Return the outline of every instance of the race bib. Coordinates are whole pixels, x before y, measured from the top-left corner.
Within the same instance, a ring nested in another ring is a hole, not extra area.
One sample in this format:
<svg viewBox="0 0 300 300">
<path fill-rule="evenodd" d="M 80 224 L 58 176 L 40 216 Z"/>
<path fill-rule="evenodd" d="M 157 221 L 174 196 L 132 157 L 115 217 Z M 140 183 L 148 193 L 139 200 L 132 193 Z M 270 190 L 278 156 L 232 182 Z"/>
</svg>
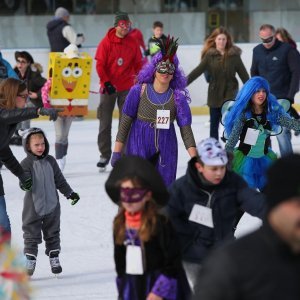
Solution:
<svg viewBox="0 0 300 300">
<path fill-rule="evenodd" d="M 157 110 L 156 123 L 156 128 L 159 129 L 169 129 L 170 127 L 170 110 Z"/>
<path fill-rule="evenodd" d="M 143 267 L 142 250 L 140 246 L 131 245 L 127 245 L 126 250 L 126 272 L 127 274 L 136 275 L 142 275 L 144 272 Z"/>
<path fill-rule="evenodd" d="M 259 130 L 258 129 L 248 128 L 246 133 L 244 141 L 243 141 L 244 143 L 252 146 L 256 144 L 259 134 Z"/>
<path fill-rule="evenodd" d="M 214 227 L 213 222 L 212 210 L 211 208 L 196 204 L 195 204 L 192 209 L 191 213 L 189 217 L 189 220 L 208 227 L 212 228 Z"/>
</svg>

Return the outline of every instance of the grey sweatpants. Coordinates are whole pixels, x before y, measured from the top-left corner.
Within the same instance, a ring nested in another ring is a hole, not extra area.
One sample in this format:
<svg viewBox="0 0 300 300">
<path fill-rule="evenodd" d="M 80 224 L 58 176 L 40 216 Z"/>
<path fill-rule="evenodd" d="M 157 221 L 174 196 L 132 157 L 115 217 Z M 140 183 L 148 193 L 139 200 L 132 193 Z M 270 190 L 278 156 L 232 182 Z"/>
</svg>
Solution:
<svg viewBox="0 0 300 300">
<path fill-rule="evenodd" d="M 32 201 L 28 201 L 23 209 L 22 218 L 22 224 L 24 243 L 24 254 L 28 253 L 37 256 L 38 252 L 38 244 L 42 243 L 42 232 L 43 234 L 43 238 L 45 242 L 46 251 L 45 252 L 47 256 L 51 250 L 60 249 L 60 204 L 59 201 L 54 211 L 51 213 L 42 217 L 36 214 L 33 203 Z"/>
<path fill-rule="evenodd" d="M 119 121 L 120 121 L 122 109 L 127 95 L 129 91 L 125 91 L 121 92 L 118 92 L 112 95 L 105 94 L 101 94 L 100 99 L 100 103 L 97 110 L 97 117 L 100 122 L 99 126 L 98 141 L 98 146 L 101 156 L 105 158 L 110 159 L 112 151 L 112 135 L 111 137 L 112 121 L 113 111 L 115 106 L 116 100 L 118 105 L 119 113 Z"/>
</svg>

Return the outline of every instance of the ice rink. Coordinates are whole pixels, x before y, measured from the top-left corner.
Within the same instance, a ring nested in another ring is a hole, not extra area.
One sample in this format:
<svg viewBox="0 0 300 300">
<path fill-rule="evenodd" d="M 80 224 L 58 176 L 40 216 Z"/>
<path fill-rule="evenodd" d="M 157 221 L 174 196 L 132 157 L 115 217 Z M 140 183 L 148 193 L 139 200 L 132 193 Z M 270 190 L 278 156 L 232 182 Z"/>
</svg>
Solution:
<svg viewBox="0 0 300 300">
<path fill-rule="evenodd" d="M 56 279 L 51 272 L 48 258 L 44 253 L 44 244 L 40 245 L 38 254 L 36 270 L 31 279 L 33 290 L 33 295 L 32 299 L 37 300 L 77 300 L 102 299 L 109 300 L 116 299 L 115 275 L 113 259 L 112 232 L 112 220 L 117 211 L 117 207 L 110 201 L 104 190 L 104 184 L 111 169 L 110 165 L 105 172 L 100 174 L 96 166 L 99 156 L 97 144 L 98 120 L 85 120 L 83 121 L 74 121 L 71 128 L 69 139 L 69 151 L 64 175 L 74 191 L 80 194 L 81 200 L 74 206 L 60 194 L 61 210 L 61 245 L 62 249 L 60 257 L 63 273 Z M 23 246 L 21 214 L 24 193 L 19 187 L 17 178 L 4 168 L 2 172 L 6 197 L 7 208 L 12 226 L 12 242 L 21 252 Z M 209 129 L 205 124 L 208 120 L 208 116 L 194 116 L 192 128 L 197 142 L 208 136 Z M 54 146 L 55 136 L 53 123 L 48 121 L 33 121 L 31 126 L 40 127 L 46 132 L 50 145 L 50 154 L 54 155 Z M 177 134 L 179 145 L 179 157 L 177 177 L 184 175 L 189 158 L 182 141 L 178 129 Z M 256 228 L 261 223 L 258 219 L 245 215 L 237 231 L 237 236 Z M 25 155 L 23 147 L 11 146 L 13 152 L 20 161 Z M 300 137 L 293 136 L 294 151 L 300 152 Z M 117 120 L 113 120 L 113 140 L 116 134 L 117 126 Z M 273 143 L 274 151 L 279 150 L 275 137 Z"/>
</svg>

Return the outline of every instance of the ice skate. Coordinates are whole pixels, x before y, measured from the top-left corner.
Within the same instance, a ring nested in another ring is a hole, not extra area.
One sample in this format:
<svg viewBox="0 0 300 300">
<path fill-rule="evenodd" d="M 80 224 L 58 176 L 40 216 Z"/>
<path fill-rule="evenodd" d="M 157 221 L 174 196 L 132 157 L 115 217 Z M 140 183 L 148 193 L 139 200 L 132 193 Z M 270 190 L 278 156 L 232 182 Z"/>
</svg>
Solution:
<svg viewBox="0 0 300 300">
<path fill-rule="evenodd" d="M 107 164 L 108 166 L 109 160 L 109 159 L 102 157 L 100 157 L 100 159 L 98 163 L 97 162 L 97 167 L 99 167 L 99 172 L 104 172 L 106 169 Z"/>
<path fill-rule="evenodd" d="M 36 256 L 32 254 L 27 253 L 25 254 L 26 256 L 26 264 L 27 274 L 30 276 L 32 276 L 35 270 L 36 264 Z"/>
<path fill-rule="evenodd" d="M 59 252 L 61 252 L 57 249 L 58 250 L 51 250 L 49 253 L 49 257 L 51 269 L 52 273 L 56 275 L 60 274 L 62 272 L 62 268 L 60 264 L 59 257 Z"/>
<path fill-rule="evenodd" d="M 64 158 L 58 159 L 57 158 L 57 162 L 59 167 L 62 173 L 65 167 L 66 161 L 66 156 L 62 157 Z"/>
</svg>

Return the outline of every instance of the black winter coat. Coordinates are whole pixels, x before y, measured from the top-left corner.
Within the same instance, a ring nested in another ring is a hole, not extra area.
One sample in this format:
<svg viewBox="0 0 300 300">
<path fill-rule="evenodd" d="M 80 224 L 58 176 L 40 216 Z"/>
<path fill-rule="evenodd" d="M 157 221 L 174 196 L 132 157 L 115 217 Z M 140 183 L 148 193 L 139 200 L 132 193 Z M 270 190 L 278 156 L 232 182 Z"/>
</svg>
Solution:
<svg viewBox="0 0 300 300">
<path fill-rule="evenodd" d="M 22 168 L 10 149 L 9 144 L 10 139 L 14 133 L 16 128 L 17 124 L 22 121 L 38 117 L 37 110 L 36 108 L 26 108 L 24 109 L 14 109 L 10 110 L 6 109 L 0 109 L 0 161 L 3 162 L 7 169 L 9 169 L 15 176 L 20 177 L 24 173 Z M 2 178 L 0 172 L 0 196 L 4 195 L 4 191 Z"/>
<path fill-rule="evenodd" d="M 208 260 L 204 263 L 195 286 L 195 293 L 194 300 L 263 300 L 300 300 L 300 255 L 293 254 L 290 249 L 279 237 L 272 229 L 269 224 L 265 224 L 262 228 L 251 234 L 238 240 L 231 244 L 221 248 L 211 255 Z"/>
<path fill-rule="evenodd" d="M 293 104 L 295 94 L 299 91 L 300 69 L 300 56 L 298 51 L 290 46 L 288 43 L 283 43 L 277 40 L 276 40 L 274 45 L 269 49 L 265 48 L 262 44 L 257 45 L 253 50 L 253 56 L 251 70 L 251 76 L 261 76 L 269 81 L 271 93 L 275 95 L 278 98 L 288 98 Z"/>
<path fill-rule="evenodd" d="M 264 195 L 248 187 L 244 179 L 232 171 L 227 170 L 224 178 L 220 184 L 215 186 L 212 191 L 206 191 L 198 175 L 198 172 L 195 166 L 196 158 L 192 158 L 189 163 L 186 175 L 178 179 L 169 187 L 170 197 L 167 208 L 170 219 L 177 232 L 181 246 L 183 259 L 187 261 L 200 264 L 204 258 L 212 248 L 219 245 L 228 239 L 234 239 L 234 227 L 237 216 L 241 210 L 258 217 L 263 218 L 266 210 L 266 204 Z M 206 206 L 211 196 L 211 206 L 213 217 L 214 229 L 191 221 L 189 219 L 192 209 L 195 204 Z"/>
<path fill-rule="evenodd" d="M 34 105 L 36 107 L 43 107 L 43 105 L 41 93 L 41 89 L 47 80 L 43 77 L 42 76 L 39 69 L 37 69 L 42 67 L 38 64 L 33 64 L 27 68 L 24 79 L 17 68 L 14 69 L 20 79 L 25 81 L 26 83 L 27 88 L 28 92 L 33 92 L 37 93 L 38 97 L 37 99 L 30 98 L 30 100 Z"/>
</svg>

